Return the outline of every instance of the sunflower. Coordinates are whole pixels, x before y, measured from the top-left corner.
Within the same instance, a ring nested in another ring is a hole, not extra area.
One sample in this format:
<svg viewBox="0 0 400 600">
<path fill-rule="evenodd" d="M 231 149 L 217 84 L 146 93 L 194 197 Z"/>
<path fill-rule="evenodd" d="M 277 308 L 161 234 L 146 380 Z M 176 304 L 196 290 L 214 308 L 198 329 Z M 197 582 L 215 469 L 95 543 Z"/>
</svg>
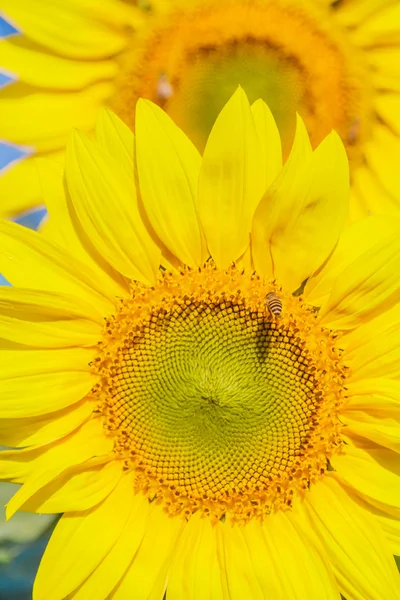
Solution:
<svg viewBox="0 0 400 600">
<path fill-rule="evenodd" d="M 217 117 L 202 158 L 194 145 L 161 109 L 145 99 L 136 104 L 136 135 L 107 109 L 102 112 L 93 139 L 75 132 L 67 148 L 65 170 L 43 158 L 40 170 L 53 227 L 57 229 L 59 244 L 9 221 L 1 223 L 0 268 L 15 287 L 0 289 L 1 393 L 0 443 L 18 448 L 1 453 L 0 478 L 23 484 L 7 506 L 8 518 L 18 510 L 63 514 L 45 551 L 35 583 L 33 600 L 124 600 L 201 599 L 328 599 L 399 600 L 400 582 L 393 554 L 400 554 L 399 371 L 400 224 L 394 219 L 371 217 L 345 228 L 349 191 L 347 158 L 339 137 L 333 132 L 313 151 L 303 122 L 298 119 L 293 147 L 283 167 L 278 127 L 263 100 L 251 105 L 240 87 Z"/>
<path fill-rule="evenodd" d="M 18 80 L 0 94 L 0 137 L 41 153 L 62 151 L 70 126 L 89 129 L 94 126 L 97 109 L 102 103 L 110 106 L 130 127 L 134 126 L 135 104 L 140 96 L 160 105 L 186 133 L 201 152 L 217 114 L 239 84 L 245 88 L 252 102 L 261 97 L 269 105 L 278 124 L 286 157 L 293 141 L 297 110 L 304 119 L 314 148 L 335 128 L 344 142 L 350 160 L 352 191 L 350 214 L 351 220 L 373 213 L 399 216 L 400 175 L 397 158 L 400 154 L 400 6 L 397 0 L 197 0 L 143 0 L 122 4 L 116 0 L 99 0 L 83 3 L 79 0 L 52 0 L 39 10 L 28 0 L 18 2 L 3 0 L 2 9 L 24 33 L 24 37 L 14 36 L 2 42 L 2 66 Z M 0 178 L 0 196 L 3 200 L 3 215 L 35 204 L 40 194 L 37 176 L 28 157 Z"/>
<path fill-rule="evenodd" d="M 238 84 L 245 88 L 251 102 L 260 97 L 270 106 L 280 131 L 285 156 L 290 149 L 294 135 L 296 110 L 304 119 L 314 148 L 334 128 L 345 144 L 351 166 L 352 188 L 351 217 L 355 218 L 372 213 L 394 214 L 398 217 L 400 212 L 399 195 L 400 182 L 397 161 L 400 151 L 400 6 L 397 0 L 222 0 L 148 0 L 147 7 L 154 17 L 138 33 L 123 61 L 118 81 L 119 92 L 111 104 L 128 125 L 133 123 L 134 105 L 138 97 L 145 97 L 160 104 L 202 150 L 216 116 Z"/>
</svg>

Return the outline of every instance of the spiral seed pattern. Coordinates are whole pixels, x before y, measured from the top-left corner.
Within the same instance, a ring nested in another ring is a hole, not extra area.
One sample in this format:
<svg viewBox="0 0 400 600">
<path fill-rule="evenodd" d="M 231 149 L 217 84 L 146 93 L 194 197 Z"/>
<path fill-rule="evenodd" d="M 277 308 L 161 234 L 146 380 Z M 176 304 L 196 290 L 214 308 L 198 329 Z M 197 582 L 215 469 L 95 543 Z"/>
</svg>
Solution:
<svg viewBox="0 0 400 600">
<path fill-rule="evenodd" d="M 245 521 L 256 515 L 262 517 L 273 509 L 291 506 L 295 494 L 304 492 L 314 480 L 323 474 L 329 457 L 340 442 L 336 411 L 344 376 L 339 357 L 334 356 L 332 337 L 315 326 L 315 315 L 292 298 L 287 300 L 288 308 L 295 307 L 305 320 L 309 341 L 300 329 L 301 319 L 277 321 L 266 308 L 261 282 L 243 276 L 242 287 L 235 286 L 227 293 L 220 284 L 214 289 L 193 285 L 193 278 L 205 284 L 213 269 L 207 268 L 201 273 L 188 272 L 167 278 L 159 284 L 165 288 L 146 291 L 124 303 L 119 314 L 107 323 L 108 338 L 95 364 L 102 383 L 96 391 L 101 397 L 108 430 L 116 438 L 115 450 L 124 459 L 126 467 L 135 470 L 137 489 L 162 502 L 170 513 L 188 516 L 198 509 L 216 519 L 225 516 Z M 240 284 L 240 274 L 232 270 L 234 282 Z M 170 286 L 174 278 L 181 277 L 180 286 Z M 326 342 L 331 343 L 331 356 L 326 353 Z M 142 317 L 134 316 L 140 303 Z M 246 286 L 252 290 L 250 294 L 242 293 Z M 338 386 L 331 394 L 328 385 Z"/>
</svg>

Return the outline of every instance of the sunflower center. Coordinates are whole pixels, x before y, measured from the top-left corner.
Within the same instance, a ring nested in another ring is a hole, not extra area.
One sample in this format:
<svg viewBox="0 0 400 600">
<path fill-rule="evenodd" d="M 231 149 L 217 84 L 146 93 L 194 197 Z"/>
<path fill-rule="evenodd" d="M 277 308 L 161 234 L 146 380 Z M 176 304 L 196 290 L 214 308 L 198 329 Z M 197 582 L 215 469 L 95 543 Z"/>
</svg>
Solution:
<svg viewBox="0 0 400 600">
<path fill-rule="evenodd" d="M 127 57 L 114 105 L 115 110 L 128 122 L 132 124 L 135 103 L 138 97 L 144 97 L 160 104 L 202 150 L 217 115 L 240 83 L 252 102 L 261 97 L 270 106 L 279 127 L 286 156 L 293 140 L 296 110 L 304 117 L 314 147 L 334 128 L 347 144 L 351 160 L 356 160 L 360 143 L 367 133 L 367 125 L 370 112 L 370 91 L 366 81 L 362 58 L 356 49 L 350 46 L 346 36 L 335 23 L 334 12 L 287 0 L 255 0 L 251 3 L 246 0 L 224 0 L 218 3 L 200 0 L 192 3 L 176 3 L 175 9 L 151 17 L 149 31 Z"/>
<path fill-rule="evenodd" d="M 107 331 L 94 367 L 101 381 L 97 391 L 109 433 L 115 437 L 115 451 L 124 459 L 126 467 L 135 471 L 137 489 L 163 502 L 169 513 L 188 515 L 199 509 L 217 519 L 225 515 L 238 520 L 265 515 L 273 509 L 291 505 L 294 496 L 302 493 L 324 473 L 330 456 L 340 445 L 340 427 L 337 415 L 343 387 L 343 367 L 334 350 L 334 341 L 329 333 L 317 327 L 315 314 L 292 297 L 281 296 L 284 307 L 280 316 L 273 315 L 266 305 L 265 297 L 274 287 L 235 271 L 219 272 L 210 266 L 198 272 L 186 271 L 179 275 L 166 275 L 153 290 L 137 289 L 130 300 L 123 301 L 119 312 L 107 323 Z"/>
</svg>

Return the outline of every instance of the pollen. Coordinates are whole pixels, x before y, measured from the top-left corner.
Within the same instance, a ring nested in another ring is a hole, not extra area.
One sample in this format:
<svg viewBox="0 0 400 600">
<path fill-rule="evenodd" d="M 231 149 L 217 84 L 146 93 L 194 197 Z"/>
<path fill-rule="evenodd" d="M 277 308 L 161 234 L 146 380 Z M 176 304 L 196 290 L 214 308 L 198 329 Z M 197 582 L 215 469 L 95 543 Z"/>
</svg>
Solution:
<svg viewBox="0 0 400 600">
<path fill-rule="evenodd" d="M 144 493 L 149 500 L 161 503 L 169 514 L 186 517 L 199 510 L 214 522 L 224 517 L 241 523 L 253 518 L 262 519 L 273 510 L 287 509 L 325 474 L 330 458 L 341 449 L 341 425 L 337 414 L 344 398 L 345 370 L 334 334 L 318 325 L 316 310 L 304 304 L 300 297 L 284 294 L 276 285 L 239 271 L 235 266 L 223 272 L 210 264 L 199 270 L 184 269 L 178 273 L 165 273 L 152 289 L 135 284 L 128 299 L 121 300 L 119 310 L 107 322 L 93 367 L 99 381 L 94 391 L 108 434 L 114 438 L 114 451 L 134 474 L 135 491 Z M 265 298 L 273 291 L 283 304 L 280 314 L 276 316 L 267 309 Z"/>
</svg>

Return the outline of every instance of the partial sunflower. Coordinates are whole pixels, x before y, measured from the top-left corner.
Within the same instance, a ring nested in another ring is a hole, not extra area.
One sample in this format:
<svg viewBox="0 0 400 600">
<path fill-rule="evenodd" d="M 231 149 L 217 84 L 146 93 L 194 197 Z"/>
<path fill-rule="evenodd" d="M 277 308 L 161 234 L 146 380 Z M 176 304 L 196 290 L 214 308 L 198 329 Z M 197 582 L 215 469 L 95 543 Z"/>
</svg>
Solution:
<svg viewBox="0 0 400 600">
<path fill-rule="evenodd" d="M 351 219 L 373 213 L 400 215 L 400 175 L 397 158 L 400 154 L 400 5 L 398 0 L 144 0 L 122 4 L 117 0 L 97 0 L 88 4 L 77 0 L 52 0 L 40 9 L 29 0 L 2 0 L 2 10 L 24 31 L 24 38 L 15 36 L 1 43 L 1 62 L 6 71 L 17 77 L 18 82 L 7 87 L 0 97 L 0 138 L 28 146 L 40 153 L 63 150 L 68 130 L 73 126 L 88 129 L 93 127 L 98 107 L 106 103 L 132 128 L 137 97 L 145 97 L 162 106 L 201 151 L 217 114 L 239 84 L 245 88 L 251 102 L 260 97 L 270 106 L 279 127 L 286 157 L 293 140 L 296 110 L 303 116 L 314 148 L 334 128 L 342 137 L 350 160 L 352 189 Z M 0 178 L 0 193 L 3 215 L 36 203 L 41 191 L 29 158 Z"/>
<path fill-rule="evenodd" d="M 67 148 L 65 174 L 57 163 L 42 159 L 43 190 L 59 190 L 46 198 L 59 244 L 10 222 L 1 223 L 0 269 L 15 287 L 0 290 L 1 382 L 0 443 L 21 449 L 1 453 L 0 478 L 24 484 L 6 506 L 9 518 L 17 510 L 63 513 L 45 552 L 35 583 L 34 600 L 123 600 L 168 599 L 329 599 L 399 600 L 400 580 L 392 554 L 400 554 L 399 371 L 400 223 L 374 216 L 344 229 L 348 205 L 348 165 L 343 145 L 333 132 L 313 151 L 303 123 L 299 118 L 293 148 L 283 168 L 278 130 L 266 105 L 260 99 L 251 107 L 240 88 L 217 117 L 202 158 L 192 143 L 159 107 L 142 99 L 136 107 L 136 136 L 109 111 L 102 112 L 93 140 L 76 132 Z"/>
<path fill-rule="evenodd" d="M 129 124 L 133 125 L 134 107 L 138 97 L 144 97 L 160 104 L 201 150 L 217 115 L 239 83 L 245 88 L 251 101 L 261 98 L 268 104 L 277 122 L 282 137 L 284 156 L 288 153 L 293 140 L 296 110 L 304 117 L 313 147 L 317 146 L 332 129 L 336 130 L 344 142 L 350 162 L 352 187 L 351 218 L 373 213 L 400 214 L 400 176 L 396 158 L 400 155 L 400 6 L 398 0 L 222 0 L 147 0 L 145 9 L 153 16 L 141 30 L 123 59 L 112 108 Z"/>
</svg>

